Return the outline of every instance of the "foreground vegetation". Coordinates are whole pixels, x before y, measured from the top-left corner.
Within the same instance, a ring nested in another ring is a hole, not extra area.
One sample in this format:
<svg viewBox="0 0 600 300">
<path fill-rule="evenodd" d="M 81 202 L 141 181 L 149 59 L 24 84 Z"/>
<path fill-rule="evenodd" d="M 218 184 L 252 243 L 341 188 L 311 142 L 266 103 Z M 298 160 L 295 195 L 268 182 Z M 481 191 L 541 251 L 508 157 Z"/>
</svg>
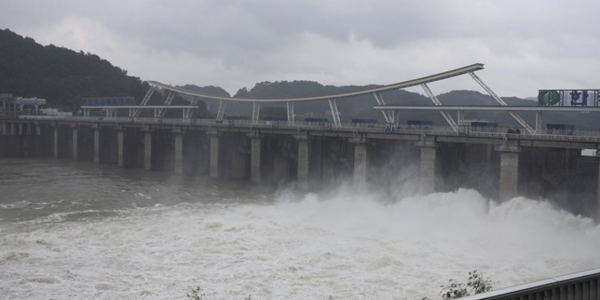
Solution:
<svg viewBox="0 0 600 300">
<path fill-rule="evenodd" d="M 488 292 L 492 290 L 492 281 L 488 278 L 483 277 L 483 275 L 476 270 L 469 272 L 469 276 L 466 283 L 457 282 L 456 280 L 450 279 L 447 285 L 442 285 L 441 295 L 443 300 L 456 299 L 472 295 Z M 200 287 L 191 290 L 191 294 L 187 294 L 187 298 L 193 300 L 206 300 L 205 295 Z M 251 295 L 243 299 L 246 300 L 251 300 Z M 329 296 L 328 300 L 334 300 L 333 296 Z M 421 300 L 430 300 L 426 297 Z"/>
<path fill-rule="evenodd" d="M 466 284 L 458 282 L 452 279 L 450 279 L 448 284 L 441 286 L 442 288 L 441 294 L 443 300 L 452 299 L 456 299 L 472 295 L 477 294 L 488 292 L 492 290 L 492 281 L 489 279 L 484 277 L 476 270 L 472 272 L 468 272 L 469 276 Z M 425 300 L 426 298 L 422 298 Z"/>
</svg>

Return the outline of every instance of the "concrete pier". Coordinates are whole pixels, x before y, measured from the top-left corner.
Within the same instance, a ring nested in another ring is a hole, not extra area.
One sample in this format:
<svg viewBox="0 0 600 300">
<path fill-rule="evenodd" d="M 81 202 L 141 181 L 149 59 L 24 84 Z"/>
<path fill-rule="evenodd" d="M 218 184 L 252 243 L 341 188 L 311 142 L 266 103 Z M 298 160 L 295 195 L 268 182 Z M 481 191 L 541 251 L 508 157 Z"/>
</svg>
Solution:
<svg viewBox="0 0 600 300">
<path fill-rule="evenodd" d="M 425 195 L 436 192 L 435 178 L 436 174 L 436 149 L 434 145 L 422 145 L 421 148 L 420 176 L 420 192 Z"/>
<path fill-rule="evenodd" d="M 72 131 L 72 159 L 76 161 L 78 160 L 78 130 L 77 128 L 73 128 Z"/>
<path fill-rule="evenodd" d="M 253 136 L 251 138 L 251 151 L 250 155 L 251 159 L 251 181 L 257 183 L 261 183 L 261 141 L 259 137 Z"/>
<path fill-rule="evenodd" d="M 143 131 L 144 135 L 144 168 L 147 170 L 152 170 L 152 131 L 147 129 Z"/>
<path fill-rule="evenodd" d="M 504 201 L 509 200 L 517 196 L 518 180 L 519 150 L 520 151 L 518 147 L 506 146 L 499 146 L 496 150 L 501 152 L 500 161 L 500 171 L 499 194 L 499 200 Z"/>
<path fill-rule="evenodd" d="M 175 173 L 178 174 L 183 174 L 183 135 L 180 130 L 176 130 L 178 131 L 174 131 L 175 141 Z"/>
<path fill-rule="evenodd" d="M 119 129 L 118 131 L 117 129 L 117 142 L 118 162 L 118 166 L 123 168 L 124 164 L 124 153 L 125 149 L 124 138 L 124 134 L 125 134 L 123 129 Z"/>
<path fill-rule="evenodd" d="M 213 178 L 218 178 L 219 176 L 219 136 L 215 134 L 211 134 L 209 138 L 210 140 L 210 149 L 209 153 L 210 157 L 210 177 Z"/>
<path fill-rule="evenodd" d="M 354 166 L 353 177 L 355 185 L 360 185 L 365 184 L 367 175 L 367 150 L 365 142 L 355 142 L 354 149 Z"/>
<path fill-rule="evenodd" d="M 93 145 L 94 149 L 93 151 L 94 159 L 94 163 L 100 163 L 100 131 L 97 127 L 95 130 L 94 128 L 94 140 Z"/>
<path fill-rule="evenodd" d="M 59 143 L 58 145 L 59 140 L 58 135 L 59 137 L 59 129 L 58 127 L 54 127 L 53 138 L 53 154 L 54 158 L 58 158 L 59 156 Z"/>
<path fill-rule="evenodd" d="M 297 170 L 297 180 L 298 186 L 302 189 L 308 189 L 309 165 L 309 142 L 308 137 L 302 136 L 296 137 L 298 144 L 298 148 L 297 159 L 298 163 Z"/>
</svg>

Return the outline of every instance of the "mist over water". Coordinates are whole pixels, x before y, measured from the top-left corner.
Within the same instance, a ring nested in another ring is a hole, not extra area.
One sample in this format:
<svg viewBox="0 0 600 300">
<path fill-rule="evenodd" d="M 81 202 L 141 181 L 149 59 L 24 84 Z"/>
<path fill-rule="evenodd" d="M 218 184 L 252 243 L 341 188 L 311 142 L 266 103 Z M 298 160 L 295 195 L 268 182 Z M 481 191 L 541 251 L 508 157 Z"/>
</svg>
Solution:
<svg viewBox="0 0 600 300">
<path fill-rule="evenodd" d="M 297 194 L 288 190 L 263 190 L 241 182 L 222 182 L 83 163 L 38 159 L 0 159 L 0 295 L 13 299 L 186 299 L 185 294 L 198 285 L 203 288 L 207 299 L 242 299 L 252 294 L 252 299 L 326 299 L 331 295 L 335 299 L 439 299 L 440 286 L 450 279 L 465 280 L 469 271 L 477 270 L 493 280 L 495 289 L 600 267 L 600 227 L 591 220 L 554 208 L 550 203 L 518 198 L 499 204 L 488 200 L 475 191 L 462 189 L 454 192 L 410 197 L 401 192 L 358 191 L 349 185 L 342 185 L 320 193 Z"/>
</svg>

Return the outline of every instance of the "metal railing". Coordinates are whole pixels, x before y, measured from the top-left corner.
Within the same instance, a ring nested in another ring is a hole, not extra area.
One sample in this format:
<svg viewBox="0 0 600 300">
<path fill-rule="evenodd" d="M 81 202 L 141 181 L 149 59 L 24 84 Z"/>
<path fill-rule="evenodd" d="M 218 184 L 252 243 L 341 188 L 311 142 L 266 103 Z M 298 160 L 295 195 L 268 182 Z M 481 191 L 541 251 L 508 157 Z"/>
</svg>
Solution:
<svg viewBox="0 0 600 300">
<path fill-rule="evenodd" d="M 526 284 L 498 290 L 476 295 L 460 298 L 466 300 L 576 300 L 596 300 L 600 299 L 600 269 L 586 271 L 562 276 Z"/>
</svg>

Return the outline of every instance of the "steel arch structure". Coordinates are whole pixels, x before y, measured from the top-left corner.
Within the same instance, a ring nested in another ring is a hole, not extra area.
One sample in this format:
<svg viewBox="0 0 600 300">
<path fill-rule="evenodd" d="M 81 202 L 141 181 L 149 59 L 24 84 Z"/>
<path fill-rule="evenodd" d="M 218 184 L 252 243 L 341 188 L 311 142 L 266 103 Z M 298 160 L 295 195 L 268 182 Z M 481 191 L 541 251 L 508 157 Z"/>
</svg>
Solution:
<svg viewBox="0 0 600 300">
<path fill-rule="evenodd" d="M 161 88 L 170 91 L 170 95 L 175 92 L 195 97 L 201 97 L 220 101 L 219 107 L 216 118 L 217 121 L 222 121 L 225 114 L 226 105 L 228 101 L 247 102 L 253 102 L 253 107 L 252 118 L 253 122 L 258 122 L 259 118 L 260 104 L 265 103 L 285 102 L 287 104 L 288 120 L 290 124 L 294 124 L 294 102 L 328 100 L 334 124 L 336 128 L 341 126 L 336 100 L 351 97 L 372 94 L 380 107 L 386 104 L 381 94 L 383 92 L 416 86 L 421 86 L 436 106 L 442 106 L 440 102 L 426 84 L 462 75 L 468 74 L 501 105 L 506 106 L 507 104 L 494 93 L 474 72 L 484 69 L 483 64 L 478 63 L 451 70 L 419 78 L 382 86 L 349 92 L 308 97 L 286 98 L 240 98 L 226 97 L 197 92 L 182 88 L 173 86 L 156 81 L 147 81 L 151 86 L 140 105 L 146 105 L 152 94 L 157 88 Z M 440 110 L 440 112 L 452 128 L 458 132 L 458 125 L 445 110 Z M 534 131 L 522 118 L 511 111 L 508 112 L 529 132 L 533 133 Z M 393 111 L 381 110 L 386 122 L 393 123 L 394 120 Z M 165 105 L 169 104 L 173 97 L 168 97 Z M 135 116 L 139 116 L 139 110 L 135 112 Z"/>
</svg>

